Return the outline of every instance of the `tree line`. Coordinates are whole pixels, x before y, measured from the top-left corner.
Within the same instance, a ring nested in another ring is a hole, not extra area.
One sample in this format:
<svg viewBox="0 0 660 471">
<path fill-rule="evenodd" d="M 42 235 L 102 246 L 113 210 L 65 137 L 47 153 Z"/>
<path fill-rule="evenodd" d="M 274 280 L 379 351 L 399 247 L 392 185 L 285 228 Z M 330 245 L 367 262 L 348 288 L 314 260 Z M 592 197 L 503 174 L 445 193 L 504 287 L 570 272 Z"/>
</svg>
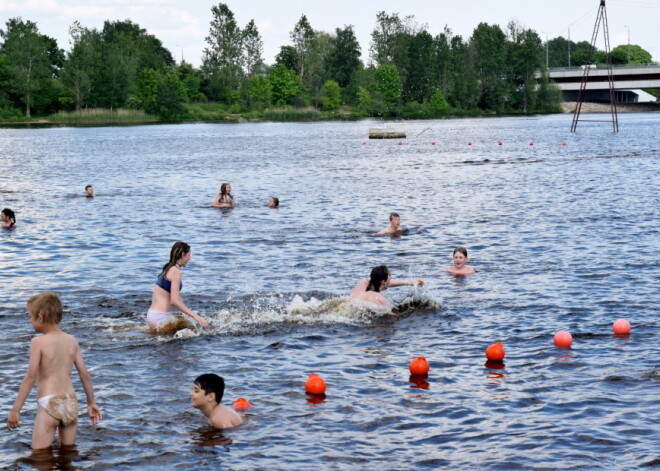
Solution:
<svg viewBox="0 0 660 471">
<path fill-rule="evenodd" d="M 0 116 L 46 115 L 63 110 L 78 110 L 82 108 L 138 108 L 163 119 L 183 119 L 194 117 L 191 104 L 210 102 L 219 104 L 231 113 L 248 113 L 274 107 L 309 107 L 332 112 L 346 106 L 354 115 L 390 117 L 433 117 L 452 112 L 549 112 L 558 110 L 561 94 L 549 80 L 546 66 L 583 65 L 587 59 L 589 43 L 573 43 L 561 37 L 543 43 L 536 32 L 511 21 L 504 30 L 500 26 L 480 23 L 469 38 L 456 35 L 447 27 L 435 36 L 412 16 L 402 17 L 382 11 L 377 15 L 369 49 L 369 60 L 366 65 L 353 28 L 349 25 L 327 32 L 315 30 L 303 14 L 290 33 L 291 44 L 281 46 L 273 64 L 266 64 L 263 58 L 263 42 L 254 20 L 241 27 L 228 5 L 221 3 L 211 8 L 212 17 L 200 68 L 182 61 L 178 65 L 160 40 L 130 20 L 105 22 L 102 29 L 86 28 L 76 21 L 69 29 L 71 48 L 66 52 L 58 46 L 56 40 L 40 33 L 35 23 L 19 18 L 9 19 L 0 34 Z M 650 62 L 642 48 L 633 46 L 634 61 Z M 612 59 L 631 61 L 628 47 L 622 60 L 620 46 L 612 52 Z M 595 60 L 606 60 L 602 52 L 597 52 Z"/>
</svg>

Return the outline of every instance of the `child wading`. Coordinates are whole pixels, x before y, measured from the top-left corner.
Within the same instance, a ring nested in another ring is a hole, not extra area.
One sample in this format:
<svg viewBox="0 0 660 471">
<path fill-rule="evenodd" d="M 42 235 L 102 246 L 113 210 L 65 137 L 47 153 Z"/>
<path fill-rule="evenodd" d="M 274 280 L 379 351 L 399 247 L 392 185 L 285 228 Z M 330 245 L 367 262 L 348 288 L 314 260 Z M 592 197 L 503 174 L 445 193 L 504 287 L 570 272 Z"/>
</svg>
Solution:
<svg viewBox="0 0 660 471">
<path fill-rule="evenodd" d="M 103 415 L 95 402 L 91 378 L 83 360 L 79 345 L 74 337 L 62 331 L 59 326 L 63 311 L 62 302 L 57 294 L 47 291 L 31 297 L 27 304 L 31 322 L 36 332 L 43 334 L 32 339 L 28 369 L 7 422 L 7 427 L 11 430 L 20 426 L 19 416 L 23 405 L 36 381 L 38 380 L 38 404 L 31 445 L 32 449 L 43 449 L 51 446 L 57 429 L 58 433 L 61 446 L 70 446 L 75 444 L 77 429 L 78 403 L 71 379 L 71 372 L 74 364 L 78 372 L 87 398 L 87 412 L 93 425 L 97 424 Z"/>
</svg>

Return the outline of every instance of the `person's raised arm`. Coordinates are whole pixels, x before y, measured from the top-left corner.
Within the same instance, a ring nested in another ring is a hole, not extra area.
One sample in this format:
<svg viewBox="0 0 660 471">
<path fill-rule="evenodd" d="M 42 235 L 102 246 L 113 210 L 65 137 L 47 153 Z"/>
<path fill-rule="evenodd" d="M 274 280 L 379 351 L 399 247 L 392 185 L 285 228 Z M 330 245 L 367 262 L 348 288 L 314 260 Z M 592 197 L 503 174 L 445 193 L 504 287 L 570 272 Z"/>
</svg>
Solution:
<svg viewBox="0 0 660 471">
<path fill-rule="evenodd" d="M 30 358 L 27 372 L 18 392 L 17 397 L 10 413 L 7 423 L 7 428 L 11 430 L 20 426 L 20 411 L 34 385 L 37 380 L 38 376 L 39 365 L 41 357 L 41 342 L 39 337 L 31 339 Z"/>
<path fill-rule="evenodd" d="M 205 328 L 208 328 L 208 322 L 185 305 L 180 295 L 181 271 L 178 267 L 172 267 L 168 272 L 171 282 L 170 301 L 173 306 L 186 315 L 192 318 Z"/>
<path fill-rule="evenodd" d="M 406 280 L 396 280 L 392 279 L 389 284 L 389 287 L 408 286 L 416 286 L 414 285 L 424 286 L 424 280 L 419 278 L 412 278 L 414 279 Z"/>
<path fill-rule="evenodd" d="M 102 418 L 102 413 L 95 401 L 91 377 L 84 362 L 78 342 L 76 340 L 76 352 L 74 362 L 74 364 L 77 370 L 86 396 L 87 408 L 87 413 L 93 425 L 97 425 Z"/>
</svg>

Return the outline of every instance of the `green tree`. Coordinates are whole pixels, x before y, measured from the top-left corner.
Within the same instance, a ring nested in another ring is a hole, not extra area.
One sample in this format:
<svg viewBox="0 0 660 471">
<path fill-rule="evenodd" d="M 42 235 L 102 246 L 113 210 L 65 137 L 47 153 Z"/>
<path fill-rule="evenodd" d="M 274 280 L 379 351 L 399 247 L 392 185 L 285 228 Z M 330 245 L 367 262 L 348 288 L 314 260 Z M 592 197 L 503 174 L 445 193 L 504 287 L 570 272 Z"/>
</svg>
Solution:
<svg viewBox="0 0 660 471">
<path fill-rule="evenodd" d="M 152 114 L 157 114 L 159 110 L 159 83 L 161 80 L 161 75 L 156 71 L 152 69 L 144 69 L 140 74 L 137 83 L 136 97 L 138 101 L 138 106 L 146 112 Z"/>
<path fill-rule="evenodd" d="M 52 61 L 53 53 L 52 49 L 56 42 L 52 39 L 40 34 L 35 23 L 28 21 L 24 21 L 20 18 L 12 18 L 7 21 L 5 30 L 0 30 L 0 37 L 3 41 L 0 51 L 6 58 L 8 66 L 9 77 L 8 84 L 11 91 L 16 94 L 24 106 L 26 116 L 30 117 L 35 96 L 53 77 L 56 67 Z"/>
<path fill-rule="evenodd" d="M 73 97 L 76 110 L 80 109 L 83 104 L 90 93 L 92 88 L 92 74 L 96 63 L 100 57 L 100 49 L 95 46 L 95 35 L 96 33 L 85 28 L 78 22 L 74 22 L 69 29 L 72 47 L 70 52 L 67 55 L 67 59 L 61 74 L 62 83 Z"/>
<path fill-rule="evenodd" d="M 277 55 L 275 59 L 275 66 L 283 66 L 293 71 L 297 71 L 299 66 L 298 67 L 299 59 L 298 54 L 296 50 L 293 46 L 281 46 L 280 51 Z"/>
<path fill-rule="evenodd" d="M 374 76 L 374 80 L 371 84 L 370 92 L 373 106 L 376 113 L 385 116 L 396 115 L 402 95 L 403 89 L 403 83 L 395 65 L 385 64 L 378 67 L 375 71 Z"/>
<path fill-rule="evenodd" d="M 541 40 L 537 33 L 530 29 L 524 29 L 512 21 L 509 25 L 509 32 L 510 50 L 507 62 L 509 70 L 509 80 L 514 91 L 515 101 L 508 105 L 513 108 L 521 108 L 526 113 L 535 108 L 536 100 L 536 74 L 538 70 L 545 69 L 545 64 L 541 53 L 543 49 Z"/>
<path fill-rule="evenodd" d="M 611 54 L 611 59 L 613 64 L 629 64 L 633 65 L 652 64 L 652 55 L 638 45 L 631 45 L 630 46 L 626 45 L 619 45 L 612 49 Z"/>
<path fill-rule="evenodd" d="M 260 108 L 264 108 L 270 104 L 272 91 L 271 82 L 267 77 L 260 75 L 256 75 L 249 78 L 245 87 L 246 93 L 246 100 L 249 106 L 256 106 Z"/>
<path fill-rule="evenodd" d="M 354 32 L 353 27 L 349 25 L 341 29 L 336 27 L 336 34 L 331 43 L 331 48 L 326 57 L 325 67 L 327 72 L 327 76 L 338 83 L 340 87 L 344 88 L 348 86 L 355 71 L 363 67 L 360 59 L 361 53 L 361 49 Z"/>
<path fill-rule="evenodd" d="M 548 57 L 548 67 L 568 67 L 569 65 L 568 61 L 569 51 L 574 52 L 576 47 L 575 43 L 566 39 L 561 36 L 547 41 Z M 545 49 L 542 52 L 544 63 L 545 61 Z"/>
<path fill-rule="evenodd" d="M 506 55 L 507 49 L 506 36 L 498 25 L 491 26 L 485 23 L 480 23 L 475 29 L 470 40 L 471 59 L 479 80 L 479 105 L 482 109 L 500 111 L 504 104 L 504 100 L 507 93 L 506 86 L 503 79 L 506 75 Z"/>
<path fill-rule="evenodd" d="M 480 90 L 476 72 L 470 60 L 470 54 L 469 47 L 463 40 L 461 36 L 453 36 L 451 39 L 451 58 L 450 75 L 452 78 L 448 95 L 447 97 L 450 104 L 457 109 L 468 110 L 476 108 Z"/>
<path fill-rule="evenodd" d="M 210 26 L 209 35 L 205 38 L 210 47 L 204 49 L 201 68 L 202 76 L 206 83 L 207 96 L 214 100 L 219 100 L 229 103 L 232 90 L 238 89 L 241 80 L 244 60 L 243 47 L 243 35 L 234 17 L 233 13 L 226 4 L 221 3 L 211 8 L 213 19 Z"/>
<path fill-rule="evenodd" d="M 438 84 L 437 75 L 435 64 L 436 56 L 436 52 L 433 38 L 425 29 L 410 37 L 408 44 L 408 53 L 409 63 L 403 91 L 404 101 L 413 101 L 422 102 L 430 97 L 433 93 Z"/>
<path fill-rule="evenodd" d="M 159 117 L 169 120 L 174 119 L 183 114 L 185 110 L 184 104 L 187 100 L 185 86 L 174 73 L 168 72 L 158 81 L 157 96 L 158 109 L 157 113 Z"/>
<path fill-rule="evenodd" d="M 263 42 L 253 19 L 245 27 L 242 32 L 243 52 L 243 62 L 245 66 L 245 70 L 247 74 L 256 74 L 263 64 Z"/>
<path fill-rule="evenodd" d="M 591 49 L 591 44 L 586 41 L 581 41 L 577 43 L 576 42 L 574 50 L 572 48 L 571 59 L 571 66 L 581 66 L 586 64 L 589 57 L 589 53 Z M 592 59 L 592 63 L 594 63 L 593 58 Z"/>
<path fill-rule="evenodd" d="M 126 106 L 130 97 L 134 96 L 138 78 L 143 69 L 152 69 L 163 74 L 167 68 L 174 65 L 174 60 L 170 52 L 162 46 L 161 41 L 151 35 L 147 34 L 146 30 L 129 20 L 124 21 L 105 22 L 102 31 L 98 32 L 92 30 L 89 38 L 90 44 L 94 51 L 95 60 L 91 75 L 92 85 L 87 103 L 93 106 L 112 108 Z"/>
<path fill-rule="evenodd" d="M 297 64 L 297 71 L 301 82 L 304 82 L 305 78 L 306 69 L 309 65 L 313 46 L 313 41 L 316 35 L 309 22 L 306 16 L 304 13 L 296 24 L 290 34 L 294 49 L 296 50 L 298 59 Z"/>
<path fill-rule="evenodd" d="M 283 66 L 280 65 L 273 67 L 268 78 L 270 79 L 272 101 L 275 106 L 283 106 L 291 103 L 294 97 L 298 96 L 302 91 L 302 85 L 299 78 L 295 72 Z"/>
<path fill-rule="evenodd" d="M 325 82 L 323 88 L 322 97 L 321 101 L 323 109 L 329 111 L 334 111 L 339 109 L 341 102 L 341 98 L 340 87 L 338 83 L 331 80 Z"/>
<path fill-rule="evenodd" d="M 428 101 L 428 107 L 432 114 L 437 115 L 446 113 L 449 109 L 449 105 L 441 89 L 437 89 Z"/>
<path fill-rule="evenodd" d="M 189 102 L 203 102 L 207 99 L 201 91 L 201 79 L 199 70 L 194 68 L 191 64 L 182 61 L 179 65 L 174 67 L 177 76 L 186 89 L 186 93 Z"/>
<path fill-rule="evenodd" d="M 316 32 L 311 44 L 310 51 L 308 57 L 307 66 L 303 85 L 309 93 L 312 100 L 317 107 L 319 104 L 323 86 L 328 77 L 327 70 L 325 67 L 326 59 L 332 48 L 332 43 L 333 37 L 327 33 L 323 32 Z"/>
</svg>

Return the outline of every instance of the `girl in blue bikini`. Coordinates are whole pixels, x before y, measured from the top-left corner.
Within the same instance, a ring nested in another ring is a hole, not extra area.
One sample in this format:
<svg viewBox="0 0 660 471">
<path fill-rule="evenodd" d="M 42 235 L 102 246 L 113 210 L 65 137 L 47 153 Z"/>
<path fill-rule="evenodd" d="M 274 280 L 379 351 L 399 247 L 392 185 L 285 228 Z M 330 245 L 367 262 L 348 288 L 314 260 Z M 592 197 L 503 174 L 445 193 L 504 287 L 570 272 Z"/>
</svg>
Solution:
<svg viewBox="0 0 660 471">
<path fill-rule="evenodd" d="M 180 293 L 182 286 L 181 278 L 182 278 L 181 268 L 186 266 L 191 257 L 191 250 L 189 245 L 180 241 L 174 244 L 171 250 L 169 262 L 163 268 L 157 279 L 153 291 L 151 305 L 147 314 L 147 320 L 151 333 L 165 333 L 177 330 L 177 319 L 171 312 L 172 305 L 179 310 L 196 321 L 204 328 L 208 327 L 208 322 L 185 305 L 181 298 Z"/>
</svg>

